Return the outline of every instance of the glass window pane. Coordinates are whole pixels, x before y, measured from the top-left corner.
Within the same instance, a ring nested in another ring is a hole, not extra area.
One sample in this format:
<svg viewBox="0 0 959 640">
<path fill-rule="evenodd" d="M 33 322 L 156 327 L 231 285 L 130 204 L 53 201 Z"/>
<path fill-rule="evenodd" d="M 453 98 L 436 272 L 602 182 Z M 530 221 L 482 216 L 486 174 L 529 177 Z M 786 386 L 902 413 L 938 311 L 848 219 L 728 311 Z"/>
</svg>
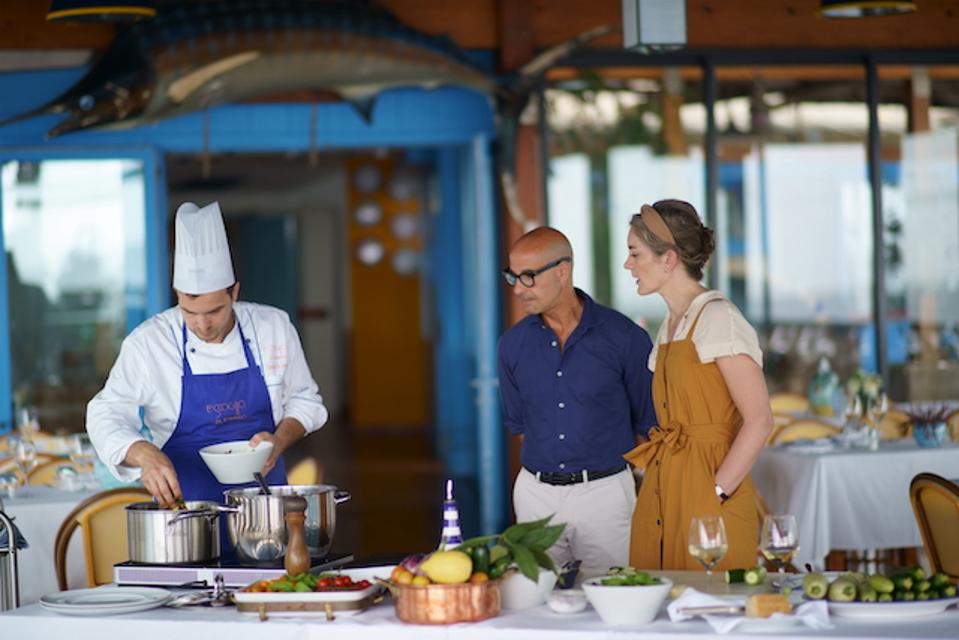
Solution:
<svg viewBox="0 0 959 640">
<path fill-rule="evenodd" d="M 882 103 L 879 122 L 883 138 L 883 185 L 886 301 L 888 306 L 890 382 L 893 399 L 904 401 L 932 401 L 957 399 L 959 387 L 959 99 L 959 82 L 955 67 L 890 67 L 879 68 Z"/>
<path fill-rule="evenodd" d="M 804 393 L 820 359 L 825 356 L 843 380 L 857 368 L 876 369 L 871 293 L 872 277 L 871 203 L 867 174 L 866 139 L 869 113 L 864 102 L 864 73 L 860 67 L 757 67 L 717 69 L 718 88 L 717 115 L 719 168 L 716 267 L 720 289 L 735 302 L 758 331 L 765 356 L 765 370 L 770 390 Z"/>
<path fill-rule="evenodd" d="M 143 169 L 140 160 L 65 160 L 9 161 L 1 164 L 3 228 L 8 274 L 12 379 L 14 403 L 37 408 L 42 429 L 52 432 L 75 432 L 83 429 L 86 402 L 99 390 L 111 368 L 127 329 L 144 318 L 146 292 Z"/>
</svg>

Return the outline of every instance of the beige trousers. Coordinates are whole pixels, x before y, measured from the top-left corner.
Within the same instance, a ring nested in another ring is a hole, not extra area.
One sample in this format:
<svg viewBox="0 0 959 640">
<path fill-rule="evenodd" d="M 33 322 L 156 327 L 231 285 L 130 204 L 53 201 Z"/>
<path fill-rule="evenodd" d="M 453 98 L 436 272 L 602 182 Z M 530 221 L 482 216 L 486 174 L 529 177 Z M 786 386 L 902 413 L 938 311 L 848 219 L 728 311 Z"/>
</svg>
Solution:
<svg viewBox="0 0 959 640">
<path fill-rule="evenodd" d="M 548 552 L 558 567 L 573 559 L 581 560 L 580 579 L 605 574 L 610 567 L 628 565 L 631 518 L 636 504 L 636 485 L 631 471 L 625 468 L 622 472 L 605 478 L 571 485 L 557 486 L 539 482 L 533 473 L 522 467 L 514 483 L 513 499 L 517 522 L 533 521 L 553 514 L 552 523 L 566 522 L 567 526 L 562 536 Z"/>
</svg>

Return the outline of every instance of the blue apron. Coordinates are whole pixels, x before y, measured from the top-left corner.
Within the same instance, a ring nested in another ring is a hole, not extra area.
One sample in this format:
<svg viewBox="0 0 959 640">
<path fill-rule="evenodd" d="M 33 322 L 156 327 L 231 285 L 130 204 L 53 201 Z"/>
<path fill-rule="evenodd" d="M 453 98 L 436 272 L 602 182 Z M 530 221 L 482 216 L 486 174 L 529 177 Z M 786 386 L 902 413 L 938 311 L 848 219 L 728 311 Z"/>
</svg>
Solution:
<svg viewBox="0 0 959 640">
<path fill-rule="evenodd" d="M 186 357 L 187 341 L 185 323 L 182 330 L 183 352 L 182 400 L 179 417 L 173 433 L 162 449 L 172 462 L 185 500 L 208 500 L 223 504 L 223 490 L 256 485 L 252 482 L 238 485 L 223 485 L 217 480 L 199 455 L 199 449 L 206 446 L 234 440 L 247 440 L 260 431 L 274 432 L 275 428 L 270 398 L 265 381 L 256 363 L 237 319 L 241 341 L 248 366 L 233 372 L 218 374 L 194 374 Z M 272 486 L 286 484 L 285 468 L 281 457 L 265 479 Z"/>
</svg>

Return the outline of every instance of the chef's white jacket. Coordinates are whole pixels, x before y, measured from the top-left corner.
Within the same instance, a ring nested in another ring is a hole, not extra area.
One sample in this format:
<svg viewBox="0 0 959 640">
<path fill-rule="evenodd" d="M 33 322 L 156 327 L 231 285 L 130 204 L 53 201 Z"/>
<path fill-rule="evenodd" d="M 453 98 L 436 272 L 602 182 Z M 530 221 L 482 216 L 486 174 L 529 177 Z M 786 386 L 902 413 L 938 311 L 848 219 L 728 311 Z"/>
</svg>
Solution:
<svg viewBox="0 0 959 640">
<path fill-rule="evenodd" d="M 128 482 L 139 478 L 140 469 L 121 465 L 128 450 L 135 442 L 146 439 L 141 432 L 140 408 L 143 407 L 143 422 L 149 428 L 153 443 L 161 448 L 172 435 L 179 417 L 182 391 L 183 317 L 179 307 L 173 307 L 146 320 L 124 339 L 118 358 L 103 389 L 88 403 L 86 419 L 87 431 L 102 461 L 119 480 Z M 275 425 L 288 416 L 297 419 L 309 433 L 318 429 L 328 420 L 328 413 L 310 372 L 296 331 L 285 312 L 272 307 L 238 301 L 234 306 L 235 314 L 266 382 Z M 236 325 L 221 344 L 204 342 L 187 329 L 186 344 L 187 358 L 194 374 L 226 373 L 247 367 L 238 329 Z"/>
</svg>

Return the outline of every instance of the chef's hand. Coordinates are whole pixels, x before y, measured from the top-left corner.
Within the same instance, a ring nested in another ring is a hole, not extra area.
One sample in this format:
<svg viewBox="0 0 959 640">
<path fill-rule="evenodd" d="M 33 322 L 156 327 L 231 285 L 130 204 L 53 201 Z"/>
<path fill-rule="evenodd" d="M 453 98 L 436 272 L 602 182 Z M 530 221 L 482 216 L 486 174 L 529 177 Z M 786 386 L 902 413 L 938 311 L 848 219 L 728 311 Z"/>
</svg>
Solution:
<svg viewBox="0 0 959 640">
<path fill-rule="evenodd" d="M 287 448 L 305 435 L 306 430 L 298 420 L 289 417 L 282 419 L 273 433 L 262 431 L 253 435 L 249 441 L 250 447 L 255 447 L 258 443 L 266 441 L 274 444 L 269 456 L 263 466 L 261 472 L 265 477 L 274 467 L 276 462 Z"/>
<path fill-rule="evenodd" d="M 154 444 L 144 441 L 138 441 L 130 447 L 123 463 L 141 468 L 141 479 L 145 488 L 155 497 L 160 505 L 165 508 L 173 508 L 182 495 L 176 472 L 170 459 L 159 449 Z"/>
</svg>

